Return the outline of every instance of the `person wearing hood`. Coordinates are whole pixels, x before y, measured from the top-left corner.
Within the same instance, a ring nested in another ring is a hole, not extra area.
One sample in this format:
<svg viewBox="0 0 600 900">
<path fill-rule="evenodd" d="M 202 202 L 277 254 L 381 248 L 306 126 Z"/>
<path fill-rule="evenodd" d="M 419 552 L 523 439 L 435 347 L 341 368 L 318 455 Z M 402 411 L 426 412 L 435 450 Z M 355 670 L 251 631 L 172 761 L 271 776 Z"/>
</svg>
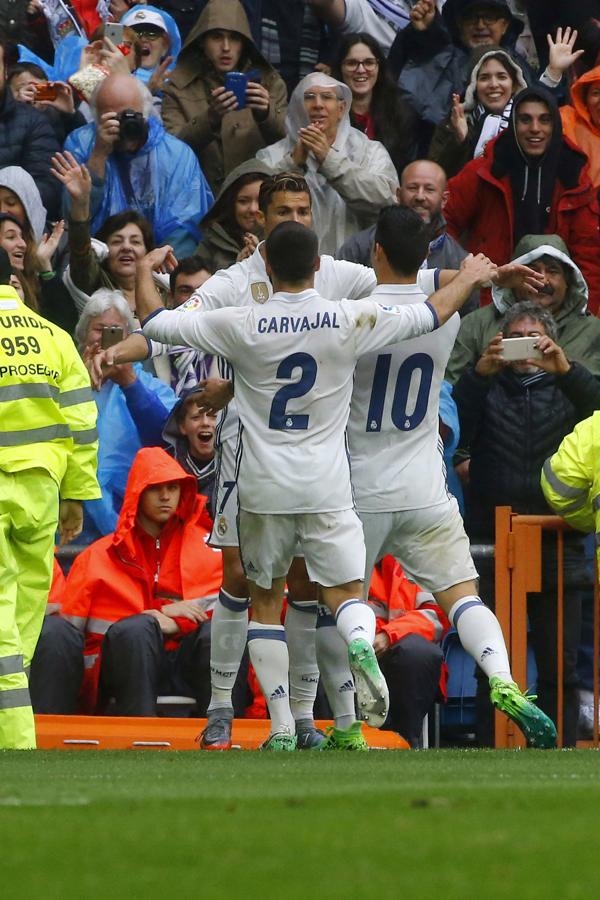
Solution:
<svg viewBox="0 0 600 900">
<path fill-rule="evenodd" d="M 502 318 L 516 303 L 528 300 L 550 309 L 556 323 L 558 340 L 568 359 L 583 364 L 595 377 L 600 379 L 600 320 L 588 312 L 588 288 L 580 269 L 573 261 L 563 240 L 558 235 L 527 235 L 519 241 L 512 257 L 512 262 L 527 265 L 543 276 L 545 284 L 542 290 L 537 292 L 529 288 L 513 289 L 492 288 L 492 303 L 473 312 L 463 319 L 444 377 L 452 384 L 456 383 L 462 372 L 475 364 L 492 339 L 499 331 Z"/>
<path fill-rule="evenodd" d="M 512 106 L 509 126 L 486 146 L 483 156 L 472 160 L 448 184 L 450 195 L 445 209 L 448 231 L 457 239 L 466 235 L 463 243 L 469 251 L 485 253 L 499 265 L 508 262 L 517 243 L 527 234 L 558 234 L 564 241 L 573 260 L 581 271 L 589 287 L 589 308 L 596 315 L 600 309 L 599 205 L 588 174 L 587 157 L 562 132 L 561 119 L 554 98 L 541 87 L 530 87 L 516 95 Z"/>
<path fill-rule="evenodd" d="M 428 157 L 442 165 L 448 178 L 456 175 L 468 161 L 482 155 L 487 143 L 508 126 L 514 95 L 527 87 L 522 71 L 507 51 L 501 48 L 490 48 L 485 47 L 474 51 L 472 58 L 473 64 L 463 103 L 457 93 L 452 96 L 452 113 L 436 127 L 429 150 Z"/>
<path fill-rule="evenodd" d="M 111 215 L 128 210 L 136 210 L 152 223 L 156 240 L 160 243 L 169 242 L 177 254 L 183 256 L 193 252 L 200 237 L 199 221 L 212 203 L 213 196 L 195 156 L 186 144 L 167 132 L 152 112 L 152 96 L 146 87 L 131 75 L 111 75 L 104 79 L 91 98 L 96 120 L 71 133 L 65 144 L 65 152 L 70 152 L 78 162 L 88 165 L 92 179 L 91 210 L 91 230 L 94 234 Z"/>
<path fill-rule="evenodd" d="M 225 269 L 240 259 L 240 254 L 252 253 L 258 245 L 261 230 L 257 222 L 256 215 L 259 209 L 258 200 L 260 185 L 271 173 L 270 167 L 253 158 L 235 168 L 225 179 L 215 202 L 202 221 L 203 238 L 198 247 L 196 253 L 210 271 Z"/>
<path fill-rule="evenodd" d="M 177 461 L 186 472 L 195 476 L 198 484 L 198 492 L 206 497 L 206 509 L 212 521 L 215 516 L 216 461 L 215 456 L 215 436 L 217 420 L 217 414 L 199 409 L 197 401 L 205 388 L 197 385 L 182 393 L 178 401 L 171 411 L 163 430 L 163 439 L 167 445 L 167 450 Z"/>
<path fill-rule="evenodd" d="M 85 672 L 81 695 L 86 712 L 105 712 L 111 699 L 111 715 L 152 716 L 157 714 L 156 698 L 160 693 L 194 695 L 201 709 L 206 707 L 210 683 L 208 658 L 211 606 L 222 576 L 221 554 L 205 545 L 210 523 L 205 511 L 205 498 L 197 494 L 196 478 L 186 473 L 163 449 L 152 447 L 138 451 L 130 470 L 122 509 L 114 532 L 95 542 L 76 558 L 63 591 L 61 615 L 85 635 Z"/>
<path fill-rule="evenodd" d="M 134 5 L 119 19 L 124 26 L 132 28 L 139 38 L 141 54 L 141 64 L 132 73 L 147 85 L 152 94 L 161 93 L 168 67 L 176 63 L 181 47 L 181 38 L 175 19 L 165 11 L 149 5 Z"/>
<path fill-rule="evenodd" d="M 164 92 L 162 114 L 166 129 L 191 146 L 197 155 L 212 189 L 218 190 L 227 174 L 241 163 L 253 157 L 258 150 L 279 139 L 284 133 L 284 121 L 287 105 L 287 91 L 285 83 L 259 52 L 253 41 L 246 14 L 238 0 L 210 0 L 189 34 Z M 231 89 L 234 78 L 239 89 L 237 94 Z"/>
<path fill-rule="evenodd" d="M 508 505 L 518 514 L 546 515 L 550 513 L 540 485 L 540 474 L 544 462 L 576 424 L 600 408 L 600 383 L 585 366 L 568 358 L 559 341 L 557 329 L 550 309 L 537 302 L 525 301 L 510 306 L 497 332 L 474 364 L 463 371 L 453 391 L 459 414 L 462 449 L 469 453 L 468 479 L 465 494 L 465 523 L 472 543 L 494 543 L 495 507 Z M 543 538 L 541 590 L 528 593 L 527 609 L 530 626 L 530 640 L 535 652 L 538 670 L 537 693 L 541 710 L 557 720 L 557 556 L 555 536 L 547 531 Z M 564 589 L 563 746 L 575 746 L 578 710 L 576 661 L 581 627 L 581 602 L 580 579 L 585 557 L 582 536 L 570 531 L 564 539 Z M 534 337 L 542 357 L 506 363 L 502 356 L 501 338 Z M 478 733 L 480 746 L 492 744 L 491 709 L 484 693 L 483 677 L 478 690 Z M 480 582 L 487 587 L 486 597 L 494 597 L 493 561 L 484 559 L 479 567 Z"/>
<path fill-rule="evenodd" d="M 401 89 L 420 117 L 430 128 L 440 123 L 451 111 L 452 94 L 462 95 L 468 82 L 470 58 L 473 51 L 481 47 L 500 46 L 508 51 L 521 70 L 528 85 L 536 80 L 537 75 L 517 49 L 517 44 L 524 27 L 523 22 L 513 13 L 507 0 L 446 0 L 441 13 L 437 12 L 434 0 L 419 0 L 411 10 L 411 24 L 399 33 L 390 51 L 389 59 L 390 67 L 399 79 Z M 550 62 L 539 80 L 549 89 L 562 91 L 561 83 L 563 73 L 581 53 L 572 51 L 577 34 L 566 28 L 565 35 L 559 30 L 555 41 L 550 40 Z"/>
<path fill-rule="evenodd" d="M 353 234 L 375 222 L 379 210 L 392 203 L 398 187 L 398 178 L 393 162 L 384 146 L 351 126 L 349 115 L 353 96 L 347 85 L 321 73 L 314 73 L 301 80 L 292 95 L 286 121 L 287 137 L 257 153 L 257 158 L 264 161 L 276 172 L 286 171 L 304 174 L 310 187 L 312 199 L 313 226 L 318 236 L 321 253 L 333 254 Z"/>
<path fill-rule="evenodd" d="M 72 333 L 77 322 L 77 312 L 72 299 L 52 265 L 52 260 L 63 232 L 63 222 L 58 223 L 49 235 L 45 235 L 46 211 L 36 184 L 31 175 L 19 166 L 11 166 L 0 170 L 0 215 L 10 217 L 9 221 L 20 230 L 19 243 L 22 249 L 21 258 L 12 266 L 19 280 L 25 302 L 67 332 Z"/>
<path fill-rule="evenodd" d="M 590 178 L 595 188 L 600 188 L 600 66 L 597 66 L 581 76 L 571 87 L 571 105 L 560 106 L 560 111 L 564 134 L 586 154 L 588 159 Z"/>
<path fill-rule="evenodd" d="M 0 167 L 18 165 L 25 169 L 35 180 L 50 218 L 55 222 L 60 216 L 60 190 L 50 175 L 50 161 L 53 154 L 60 149 L 53 129 L 46 117 L 39 111 L 26 104 L 18 103 L 14 98 L 6 82 L 7 69 L 18 61 L 18 52 L 15 46 L 2 39 L 0 43 Z"/>
</svg>

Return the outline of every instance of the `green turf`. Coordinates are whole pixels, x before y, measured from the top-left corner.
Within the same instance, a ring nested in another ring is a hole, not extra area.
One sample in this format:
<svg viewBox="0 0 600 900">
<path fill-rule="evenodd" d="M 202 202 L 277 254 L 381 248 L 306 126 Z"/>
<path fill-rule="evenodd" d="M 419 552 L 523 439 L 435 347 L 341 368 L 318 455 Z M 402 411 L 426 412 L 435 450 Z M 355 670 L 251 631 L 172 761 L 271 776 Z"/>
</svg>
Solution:
<svg viewBox="0 0 600 900">
<path fill-rule="evenodd" d="M 5 900 L 71 898 L 128 898 L 267 898 L 275 900 L 321 898 L 431 898 L 435 900 L 506 898 L 521 900 L 589 898 L 598 895 L 600 865 L 597 850 L 600 813 L 600 755 L 594 751 L 444 751 L 355 754 L 161 753 L 147 751 L 0 753 L 0 890 Z"/>
</svg>

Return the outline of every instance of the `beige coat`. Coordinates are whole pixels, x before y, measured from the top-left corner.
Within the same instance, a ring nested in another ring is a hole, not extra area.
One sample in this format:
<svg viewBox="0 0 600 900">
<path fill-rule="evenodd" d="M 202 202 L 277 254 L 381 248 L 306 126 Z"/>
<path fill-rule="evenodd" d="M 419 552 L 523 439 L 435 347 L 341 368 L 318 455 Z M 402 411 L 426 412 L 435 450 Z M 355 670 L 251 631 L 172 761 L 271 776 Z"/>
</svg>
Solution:
<svg viewBox="0 0 600 900">
<path fill-rule="evenodd" d="M 162 118 L 167 130 L 190 145 L 197 155 L 207 180 L 216 195 L 227 174 L 241 163 L 255 155 L 258 150 L 280 139 L 285 134 L 284 123 L 287 107 L 287 94 L 285 82 L 260 54 L 253 42 L 246 14 L 238 0 L 209 0 L 197 23 L 189 34 L 164 92 Z M 245 40 L 239 67 L 244 71 L 256 68 L 261 71 L 261 83 L 269 91 L 271 102 L 267 117 L 259 122 L 250 109 L 236 110 L 225 115 L 216 130 L 212 128 L 208 113 L 211 90 L 223 84 L 223 79 L 210 64 L 202 50 L 202 36 L 213 29 L 227 29 L 241 34 Z"/>
</svg>

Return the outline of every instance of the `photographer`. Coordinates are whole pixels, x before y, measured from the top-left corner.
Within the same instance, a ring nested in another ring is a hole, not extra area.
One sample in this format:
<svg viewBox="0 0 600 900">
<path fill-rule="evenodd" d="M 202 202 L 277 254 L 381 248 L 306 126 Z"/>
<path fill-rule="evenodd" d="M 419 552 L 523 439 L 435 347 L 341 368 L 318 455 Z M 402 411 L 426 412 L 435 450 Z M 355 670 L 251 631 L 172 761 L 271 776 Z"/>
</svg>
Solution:
<svg viewBox="0 0 600 900">
<path fill-rule="evenodd" d="M 136 77 L 125 75 L 111 75 L 104 80 L 93 94 L 91 104 L 96 121 L 74 131 L 65 142 L 65 150 L 71 152 L 77 161 L 88 166 L 92 179 L 90 230 L 94 235 L 110 215 L 134 209 L 151 223 L 157 244 L 170 243 L 178 257 L 188 255 L 195 250 L 200 235 L 198 223 L 212 203 L 213 197 L 195 156 L 188 146 L 166 132 L 160 122 L 152 114 L 152 96 Z"/>
<path fill-rule="evenodd" d="M 467 368 L 456 383 L 453 394 L 459 413 L 462 449 L 469 452 L 468 482 L 465 486 L 465 524 L 472 543 L 493 543 L 495 506 L 510 506 L 516 513 L 540 515 L 550 514 L 540 486 L 540 473 L 545 460 L 579 421 L 600 407 L 600 383 L 582 364 L 570 360 L 557 342 L 557 326 L 551 313 L 538 303 L 526 301 L 512 305 L 501 325 L 474 366 Z M 542 591 L 528 594 L 530 639 L 536 655 L 538 674 L 537 693 L 541 709 L 555 719 L 557 714 L 556 541 L 550 533 L 543 540 Z M 580 573 L 583 568 L 582 536 L 570 532 L 565 538 L 564 669 L 564 746 L 575 745 L 578 708 L 576 663 L 581 621 Z M 533 336 L 543 357 L 505 361 L 502 339 Z M 491 709 L 482 684 L 478 694 L 478 736 L 480 744 L 489 745 L 492 735 Z M 485 558 L 478 566 L 482 593 L 491 600 L 494 595 L 493 561 Z"/>
</svg>

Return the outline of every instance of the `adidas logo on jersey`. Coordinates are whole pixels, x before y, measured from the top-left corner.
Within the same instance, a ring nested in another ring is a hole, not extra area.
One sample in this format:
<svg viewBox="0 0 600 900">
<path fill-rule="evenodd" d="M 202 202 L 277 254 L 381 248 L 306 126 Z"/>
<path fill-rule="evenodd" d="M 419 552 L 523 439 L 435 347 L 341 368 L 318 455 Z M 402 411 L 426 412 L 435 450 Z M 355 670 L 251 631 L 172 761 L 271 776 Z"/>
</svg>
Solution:
<svg viewBox="0 0 600 900">
<path fill-rule="evenodd" d="M 283 699 L 287 697 L 287 693 L 283 686 L 284 685 L 279 685 L 271 694 L 269 699 L 274 700 Z"/>
<path fill-rule="evenodd" d="M 341 693 L 355 690 L 354 682 L 350 679 L 340 686 L 338 693 Z"/>
</svg>

